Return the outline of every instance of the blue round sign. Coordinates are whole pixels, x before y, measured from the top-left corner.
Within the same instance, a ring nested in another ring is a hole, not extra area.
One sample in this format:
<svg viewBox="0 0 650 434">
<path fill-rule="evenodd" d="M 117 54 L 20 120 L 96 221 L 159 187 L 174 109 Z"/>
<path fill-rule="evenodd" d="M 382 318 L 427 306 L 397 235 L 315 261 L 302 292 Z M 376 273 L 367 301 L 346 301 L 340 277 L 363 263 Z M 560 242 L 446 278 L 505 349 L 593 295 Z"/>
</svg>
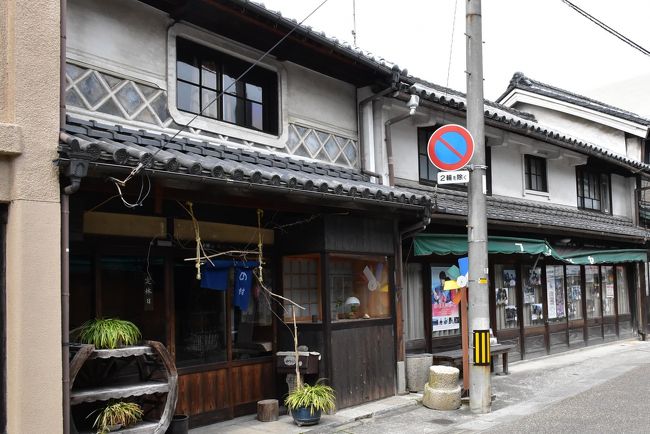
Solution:
<svg viewBox="0 0 650 434">
<path fill-rule="evenodd" d="M 448 171 L 458 170 L 468 164 L 472 157 L 474 152 L 474 141 L 469 131 L 460 125 L 450 124 L 442 127 L 435 131 L 429 139 L 427 151 L 429 159 L 434 166 L 441 170 Z"/>
</svg>

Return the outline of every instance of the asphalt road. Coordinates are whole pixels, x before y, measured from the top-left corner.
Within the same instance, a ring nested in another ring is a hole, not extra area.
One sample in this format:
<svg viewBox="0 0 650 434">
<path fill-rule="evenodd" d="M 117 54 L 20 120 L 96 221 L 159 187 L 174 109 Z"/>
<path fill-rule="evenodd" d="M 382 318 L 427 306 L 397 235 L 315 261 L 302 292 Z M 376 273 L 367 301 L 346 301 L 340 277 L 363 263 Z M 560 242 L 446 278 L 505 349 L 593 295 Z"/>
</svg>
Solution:
<svg viewBox="0 0 650 434">
<path fill-rule="evenodd" d="M 429 433 L 460 434 L 480 432 L 505 434 L 514 433 L 646 433 L 650 434 L 650 342 L 626 341 L 511 365 L 511 375 L 499 377 L 493 375 L 492 390 L 495 397 L 491 413 L 482 415 L 472 414 L 465 405 L 460 410 L 444 412 L 431 410 L 420 406 L 410 407 L 389 415 L 361 420 L 323 432 L 333 432 L 345 434 L 368 434 Z"/>
<path fill-rule="evenodd" d="M 539 434 L 548 433 L 650 433 L 650 364 L 646 364 L 582 393 L 554 404 L 539 412 L 526 416 L 508 424 L 503 424 L 484 432 L 490 433 L 509 434 L 534 432 Z"/>
</svg>

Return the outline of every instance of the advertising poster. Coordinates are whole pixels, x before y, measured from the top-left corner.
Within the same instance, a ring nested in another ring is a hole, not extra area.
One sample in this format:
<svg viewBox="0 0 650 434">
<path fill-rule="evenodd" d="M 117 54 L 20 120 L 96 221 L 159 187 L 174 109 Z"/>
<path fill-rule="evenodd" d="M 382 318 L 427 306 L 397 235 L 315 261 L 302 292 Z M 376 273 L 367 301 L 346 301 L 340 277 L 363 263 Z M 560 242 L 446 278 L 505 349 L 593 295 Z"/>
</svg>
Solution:
<svg viewBox="0 0 650 434">
<path fill-rule="evenodd" d="M 554 267 L 547 267 L 546 270 L 547 294 L 548 310 L 548 316 L 550 320 L 556 318 L 556 297 L 555 278 Z"/>
<path fill-rule="evenodd" d="M 435 331 L 459 329 L 460 324 L 459 317 L 459 310 L 458 305 L 453 302 L 453 291 L 444 291 L 444 283 L 448 278 L 445 271 L 450 267 L 431 267 L 432 297 L 432 330 Z"/>
</svg>

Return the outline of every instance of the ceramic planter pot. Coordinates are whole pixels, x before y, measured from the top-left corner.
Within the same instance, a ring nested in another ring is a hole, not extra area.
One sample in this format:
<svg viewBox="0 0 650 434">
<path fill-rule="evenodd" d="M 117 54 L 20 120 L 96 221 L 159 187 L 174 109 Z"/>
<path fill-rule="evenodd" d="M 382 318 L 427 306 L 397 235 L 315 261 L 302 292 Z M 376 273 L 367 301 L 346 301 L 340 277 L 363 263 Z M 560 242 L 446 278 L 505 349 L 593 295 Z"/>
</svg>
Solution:
<svg viewBox="0 0 650 434">
<path fill-rule="evenodd" d="M 291 413 L 295 423 L 299 426 L 306 426 L 318 424 L 320 420 L 321 416 L 321 411 L 317 410 L 312 413 L 309 408 L 302 407 L 300 408 L 292 409 Z"/>
</svg>

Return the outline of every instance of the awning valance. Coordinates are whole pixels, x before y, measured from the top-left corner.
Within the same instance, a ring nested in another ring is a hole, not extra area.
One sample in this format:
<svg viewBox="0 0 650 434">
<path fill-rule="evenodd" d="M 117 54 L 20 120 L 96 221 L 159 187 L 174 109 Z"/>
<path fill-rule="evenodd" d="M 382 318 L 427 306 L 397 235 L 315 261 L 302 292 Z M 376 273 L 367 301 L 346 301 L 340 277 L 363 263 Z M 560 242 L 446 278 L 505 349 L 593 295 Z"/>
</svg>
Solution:
<svg viewBox="0 0 650 434">
<path fill-rule="evenodd" d="M 622 250 L 617 250 L 587 251 L 583 251 L 572 253 L 564 253 L 562 256 L 567 263 L 579 265 L 604 264 L 611 264 L 631 262 L 647 262 L 647 254 L 646 250 L 636 249 L 626 249 Z"/>
<path fill-rule="evenodd" d="M 558 252 L 545 240 L 523 238 L 491 236 L 488 239 L 488 254 L 523 254 L 536 255 L 541 254 L 571 264 L 579 265 L 602 264 L 613 264 L 631 262 L 644 262 L 648 260 L 646 250 L 638 249 L 619 249 L 592 251 L 577 250 Z M 466 255 L 468 251 L 467 235 L 461 234 L 417 234 L 414 239 L 415 256 L 432 255 Z"/>
<path fill-rule="evenodd" d="M 468 251 L 467 235 L 449 234 L 418 234 L 415 238 L 414 243 L 415 255 L 428 255 L 432 254 L 441 255 L 465 255 Z M 488 254 L 523 254 L 551 256 L 556 259 L 563 260 L 545 240 L 509 237 L 491 236 L 488 239 Z"/>
</svg>

